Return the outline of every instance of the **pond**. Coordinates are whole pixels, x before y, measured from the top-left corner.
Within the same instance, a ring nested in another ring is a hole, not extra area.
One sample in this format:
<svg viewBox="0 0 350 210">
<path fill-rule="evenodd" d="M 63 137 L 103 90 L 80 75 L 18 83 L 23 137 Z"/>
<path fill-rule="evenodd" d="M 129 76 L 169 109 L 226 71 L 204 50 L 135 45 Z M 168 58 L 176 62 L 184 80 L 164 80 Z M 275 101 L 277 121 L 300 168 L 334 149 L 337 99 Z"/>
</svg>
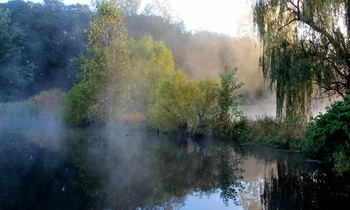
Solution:
<svg viewBox="0 0 350 210">
<path fill-rule="evenodd" d="M 339 209 L 350 205 L 350 177 L 336 176 L 328 165 L 309 159 L 304 153 L 274 149 L 251 145 L 232 145 L 215 139 L 205 138 L 197 140 L 149 133 L 113 126 L 102 128 L 79 129 L 65 128 L 58 123 L 52 122 L 20 121 L 22 122 L 3 122 L 0 126 L 0 168 L 1 172 L 0 187 L 0 209 L 143 209 L 303 209 Z"/>
</svg>

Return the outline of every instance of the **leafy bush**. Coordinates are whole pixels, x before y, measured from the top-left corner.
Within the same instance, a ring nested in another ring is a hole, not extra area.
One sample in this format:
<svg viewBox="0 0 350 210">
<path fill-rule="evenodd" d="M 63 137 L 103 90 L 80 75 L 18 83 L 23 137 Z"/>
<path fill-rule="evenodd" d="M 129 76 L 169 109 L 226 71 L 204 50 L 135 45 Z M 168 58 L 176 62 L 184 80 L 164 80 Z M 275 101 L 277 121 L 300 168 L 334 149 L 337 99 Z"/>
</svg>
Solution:
<svg viewBox="0 0 350 210">
<path fill-rule="evenodd" d="M 243 114 L 236 109 L 241 98 L 237 91 L 243 84 L 236 82 L 235 74 L 237 69 L 230 71 L 224 71 L 220 76 L 220 83 L 212 79 L 192 80 L 188 80 L 188 75 L 179 70 L 162 83 L 157 93 L 156 102 L 149 108 L 149 127 L 165 132 L 182 131 L 183 134 L 190 135 L 214 135 L 228 139 L 236 139 L 241 129 L 242 125 Z"/>
<path fill-rule="evenodd" d="M 106 114 L 106 107 L 103 103 L 99 101 L 98 97 L 96 97 L 96 90 L 100 89 L 101 83 L 92 79 L 88 81 L 83 81 L 78 83 L 71 88 L 68 93 L 66 97 L 63 98 L 63 103 L 62 116 L 65 123 L 76 126 L 82 126 L 87 125 L 91 123 L 97 123 L 104 122 L 107 117 Z"/>
<path fill-rule="evenodd" d="M 188 75 L 179 70 L 166 80 L 161 85 L 157 93 L 157 98 L 156 103 L 151 106 L 149 112 L 149 118 L 148 122 L 150 127 L 154 129 L 158 129 L 163 132 L 174 132 L 180 130 L 185 134 L 196 135 L 205 133 L 213 117 L 214 110 L 216 107 L 217 101 L 218 85 L 215 81 L 210 79 L 196 80 L 189 80 Z"/>
<path fill-rule="evenodd" d="M 344 101 L 340 101 L 336 102 L 327 108 L 327 112 L 316 117 L 316 119 L 308 125 L 307 132 L 307 137 L 303 144 L 304 149 L 311 152 L 316 155 L 323 156 L 327 156 L 333 160 L 335 165 L 335 170 L 339 172 L 344 172 L 350 169 L 350 100 L 350 95 L 347 95 Z"/>
<path fill-rule="evenodd" d="M 237 109 L 239 104 L 242 102 L 242 96 L 236 91 L 243 86 L 243 83 L 237 83 L 235 75 L 237 71 L 237 68 L 234 68 L 231 72 L 226 70 L 220 74 L 220 86 L 218 96 L 218 105 L 216 109 L 216 114 L 214 119 L 214 123 L 215 133 L 222 137 L 226 139 L 236 139 L 240 132 L 242 124 L 244 118 L 243 114 Z"/>
</svg>

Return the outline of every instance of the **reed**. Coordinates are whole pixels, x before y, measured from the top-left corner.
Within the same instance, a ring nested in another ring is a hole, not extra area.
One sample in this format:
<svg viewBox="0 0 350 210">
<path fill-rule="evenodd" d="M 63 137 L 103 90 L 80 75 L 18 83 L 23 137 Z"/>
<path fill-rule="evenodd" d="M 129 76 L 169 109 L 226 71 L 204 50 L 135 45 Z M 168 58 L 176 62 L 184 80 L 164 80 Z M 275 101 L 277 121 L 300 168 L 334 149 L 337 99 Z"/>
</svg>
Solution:
<svg viewBox="0 0 350 210">
<path fill-rule="evenodd" d="M 270 117 L 266 116 L 262 116 L 255 119 L 247 119 L 244 126 L 243 132 L 241 136 L 241 140 L 254 142 L 276 146 L 279 146 L 287 148 L 300 148 L 300 142 L 305 138 L 306 132 L 306 126 L 305 122 L 301 119 L 297 118 L 290 120 L 280 120 Z"/>
<path fill-rule="evenodd" d="M 59 120 L 60 118 L 61 102 L 61 98 L 64 93 L 58 89 L 53 89 L 48 91 L 44 91 L 24 101 L 12 102 L 0 103 L 0 115 L 1 119 L 24 119 L 29 120 L 33 119 L 52 120 Z"/>
</svg>

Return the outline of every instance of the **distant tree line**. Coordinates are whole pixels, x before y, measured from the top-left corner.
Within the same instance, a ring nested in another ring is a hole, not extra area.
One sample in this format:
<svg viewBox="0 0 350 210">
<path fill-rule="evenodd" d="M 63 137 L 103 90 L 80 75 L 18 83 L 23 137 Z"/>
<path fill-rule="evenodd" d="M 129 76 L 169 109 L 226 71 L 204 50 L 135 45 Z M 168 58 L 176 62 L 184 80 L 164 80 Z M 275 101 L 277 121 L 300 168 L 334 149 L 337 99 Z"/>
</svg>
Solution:
<svg viewBox="0 0 350 210">
<path fill-rule="evenodd" d="M 72 86 L 80 71 L 76 58 L 85 53 L 88 45 L 88 36 L 84 31 L 88 30 L 90 19 L 96 12 L 87 5 L 66 5 L 56 0 L 46 0 L 42 3 L 25 2 L 21 0 L 16 0 L 0 4 L 0 18 L 1 22 L 0 35 L 0 78 L 1 84 L 0 101 L 15 101 L 25 99 L 42 91 L 54 88 L 58 88 L 66 91 Z M 218 77 L 225 67 L 232 68 L 236 66 L 240 69 L 238 73 L 239 79 L 247 85 L 242 90 L 248 99 L 253 99 L 257 97 L 263 97 L 263 81 L 257 74 L 256 68 L 259 52 L 253 40 L 246 38 L 234 39 L 224 35 L 204 31 L 195 33 L 186 30 L 184 22 L 173 17 L 169 6 L 160 1 L 155 0 L 149 4 L 140 12 L 140 0 L 128 1 L 127 5 L 120 0 L 110 1 L 119 8 L 124 18 L 124 24 L 128 31 L 128 36 L 137 40 L 149 35 L 154 41 L 163 41 L 168 49 L 172 51 L 176 67 L 181 69 L 195 79 L 201 79 L 208 76 Z M 246 63 L 247 56 L 254 61 Z M 250 75 L 246 77 L 242 75 Z"/>
<path fill-rule="evenodd" d="M 50 0 L 45 0 L 43 4 L 39 3 L 25 2 L 20 0 L 16 0 L 6 3 L 0 4 L 0 16 L 2 25 L 0 36 L 1 53 L 0 68 L 1 86 L 0 101 L 6 101 L 17 100 L 25 98 L 41 91 L 55 87 L 63 89 L 69 88 L 76 77 L 78 69 L 74 62 L 74 58 L 86 51 L 87 38 L 83 31 L 84 29 L 89 27 L 89 18 L 91 11 L 87 5 L 72 5 L 66 6 L 58 1 Z"/>
</svg>

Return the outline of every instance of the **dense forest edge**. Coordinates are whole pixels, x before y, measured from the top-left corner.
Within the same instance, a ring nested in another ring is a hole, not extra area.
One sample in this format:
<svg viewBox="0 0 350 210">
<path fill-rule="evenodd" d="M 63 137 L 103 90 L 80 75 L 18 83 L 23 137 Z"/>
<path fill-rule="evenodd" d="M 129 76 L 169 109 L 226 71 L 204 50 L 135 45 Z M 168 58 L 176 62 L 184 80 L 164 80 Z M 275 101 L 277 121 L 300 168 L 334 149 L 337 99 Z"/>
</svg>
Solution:
<svg viewBox="0 0 350 210">
<path fill-rule="evenodd" d="M 0 118 L 5 119 L 22 119 L 61 120 L 70 126 L 84 126 L 120 123 L 129 127 L 165 133 L 176 133 L 190 137 L 213 136 L 232 142 L 247 143 L 253 142 L 309 152 L 313 157 L 333 164 L 337 173 L 348 173 L 350 169 L 350 111 L 348 49 L 347 34 L 336 28 L 330 28 L 331 33 L 327 32 L 326 27 L 331 27 L 337 17 L 328 19 L 324 29 L 316 24 L 325 17 L 327 8 L 339 4 L 343 8 L 349 8 L 345 1 L 328 2 L 323 5 L 291 5 L 286 1 L 257 1 L 254 7 L 254 21 L 258 29 L 261 45 L 251 37 L 232 38 L 224 35 L 203 31 L 194 33 L 186 30 L 184 23 L 161 11 L 167 11 L 166 5 L 149 4 L 144 11 L 139 12 L 140 1 L 135 0 L 129 5 L 123 5 L 118 1 L 102 1 L 93 10 L 87 5 L 67 5 L 55 0 L 45 0 L 43 4 L 17 0 L 0 4 L 0 101 Z M 245 104 L 261 104 L 272 97 L 264 84 L 264 78 L 276 95 L 277 117 L 264 116 L 250 118 L 239 107 Z M 326 112 L 312 118 L 310 111 L 311 101 L 318 97 L 339 97 L 337 101 L 327 108 Z M 308 36 L 296 36 L 294 21 L 311 25 L 306 29 L 317 32 Z M 280 18 L 280 28 L 276 28 L 268 18 L 269 11 Z M 280 5 L 285 5 L 293 15 L 276 14 Z M 298 6 L 303 7 L 304 17 L 294 11 Z M 320 17 L 316 19 L 311 19 L 311 13 Z M 246 59 L 256 61 L 247 63 Z M 263 74 L 256 70 L 260 67 Z"/>
</svg>

